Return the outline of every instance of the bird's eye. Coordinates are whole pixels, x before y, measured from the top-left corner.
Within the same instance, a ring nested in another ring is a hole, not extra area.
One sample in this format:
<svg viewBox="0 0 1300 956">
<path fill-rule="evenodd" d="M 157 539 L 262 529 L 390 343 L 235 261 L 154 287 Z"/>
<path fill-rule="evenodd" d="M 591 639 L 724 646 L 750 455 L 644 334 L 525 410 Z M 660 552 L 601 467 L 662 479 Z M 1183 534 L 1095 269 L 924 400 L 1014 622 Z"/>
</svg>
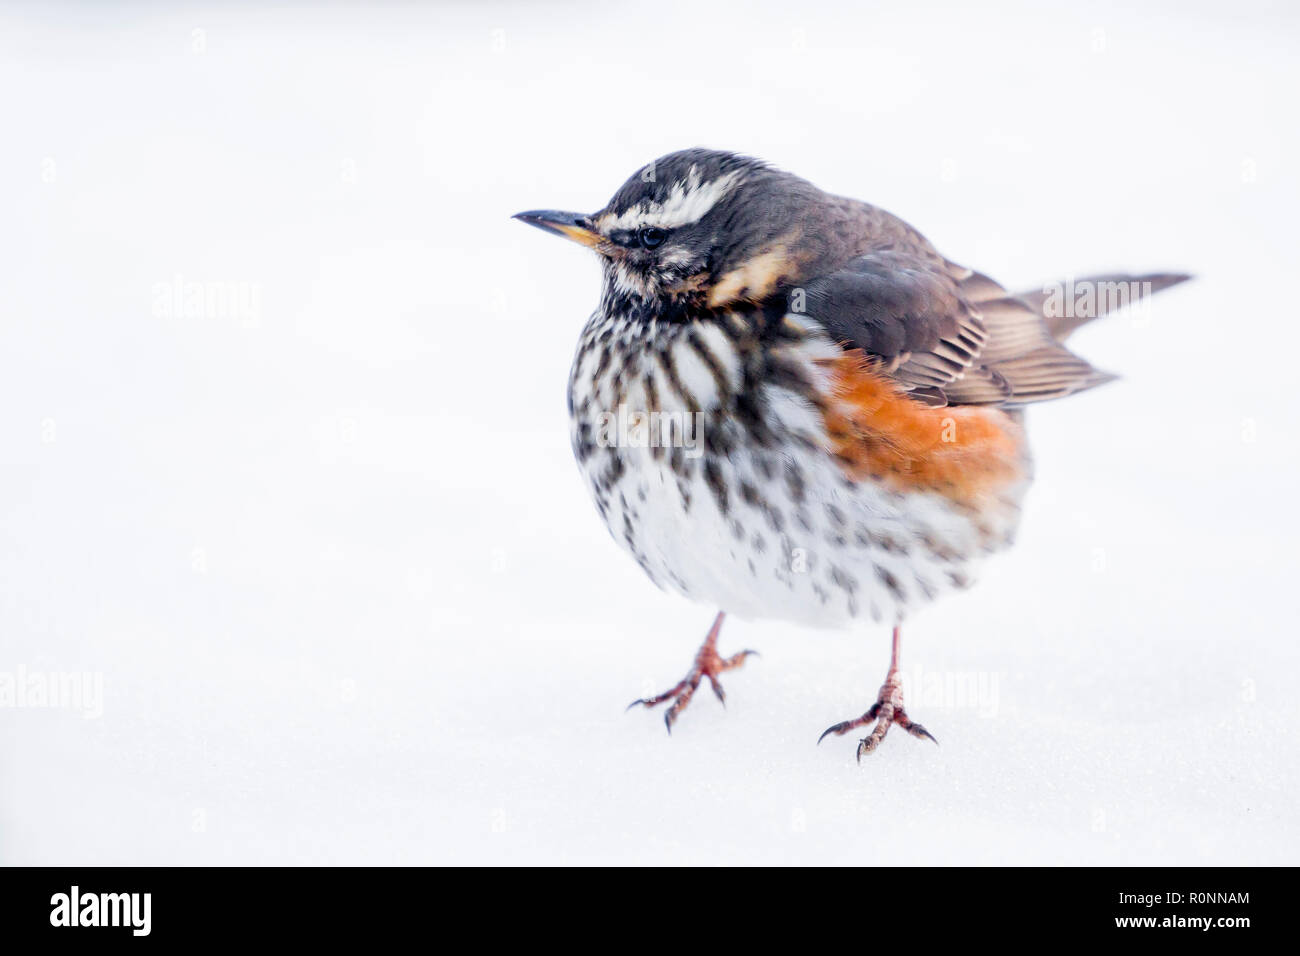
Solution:
<svg viewBox="0 0 1300 956">
<path fill-rule="evenodd" d="M 664 242 L 668 235 L 667 230 L 659 227 L 647 226 L 638 230 L 637 237 L 640 244 L 647 249 L 653 249 L 659 246 Z"/>
</svg>

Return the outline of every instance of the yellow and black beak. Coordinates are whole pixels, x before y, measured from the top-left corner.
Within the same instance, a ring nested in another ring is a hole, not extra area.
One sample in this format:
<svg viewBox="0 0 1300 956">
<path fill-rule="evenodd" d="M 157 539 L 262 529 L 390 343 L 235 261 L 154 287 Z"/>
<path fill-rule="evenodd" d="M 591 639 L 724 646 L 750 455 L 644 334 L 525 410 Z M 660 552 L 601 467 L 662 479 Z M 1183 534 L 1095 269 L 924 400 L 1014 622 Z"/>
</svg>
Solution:
<svg viewBox="0 0 1300 956">
<path fill-rule="evenodd" d="M 586 215 L 552 210 L 534 210 L 515 214 L 513 218 L 553 233 L 563 236 L 590 248 L 597 248 L 604 240 L 601 235 L 590 228 L 590 220 Z"/>
</svg>

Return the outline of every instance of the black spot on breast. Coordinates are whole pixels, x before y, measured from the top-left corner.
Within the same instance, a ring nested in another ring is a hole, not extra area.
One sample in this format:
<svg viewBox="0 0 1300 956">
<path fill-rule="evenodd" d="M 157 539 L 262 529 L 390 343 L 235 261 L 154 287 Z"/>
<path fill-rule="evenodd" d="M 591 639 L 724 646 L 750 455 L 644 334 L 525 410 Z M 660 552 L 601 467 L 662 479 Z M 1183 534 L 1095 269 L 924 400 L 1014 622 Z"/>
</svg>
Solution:
<svg viewBox="0 0 1300 956">
<path fill-rule="evenodd" d="M 801 469 L 792 462 L 786 462 L 786 481 L 788 490 L 792 500 L 797 504 L 803 502 L 805 494 L 805 480 Z"/>
<path fill-rule="evenodd" d="M 577 426 L 574 436 L 573 443 L 575 456 L 580 463 L 585 463 L 594 451 L 595 447 L 592 438 L 592 428 L 588 422 L 582 421 Z"/>
<path fill-rule="evenodd" d="M 899 603 L 905 602 L 906 596 L 897 577 L 890 570 L 878 565 L 874 567 L 876 575 Z"/>
<path fill-rule="evenodd" d="M 615 453 L 610 456 L 608 464 L 600 480 L 606 488 L 611 488 L 621 480 L 626 470 L 626 464 L 621 454 Z"/>
<path fill-rule="evenodd" d="M 860 524 L 855 527 L 855 539 L 860 546 L 871 546 L 891 554 L 905 556 L 910 552 L 906 543 L 886 532 L 875 532 Z"/>
<path fill-rule="evenodd" d="M 785 524 L 785 519 L 783 513 L 774 506 L 769 505 L 764 508 L 764 516 L 768 524 L 772 531 L 778 534 L 783 532 Z"/>
<path fill-rule="evenodd" d="M 830 579 L 836 586 L 847 592 L 852 593 L 856 590 L 858 585 L 856 579 L 851 576 L 838 567 L 832 565 L 830 568 Z"/>
<path fill-rule="evenodd" d="M 655 383 L 653 375 L 646 375 L 643 380 L 648 412 L 657 412 L 660 408 L 658 389 Z"/>
<path fill-rule="evenodd" d="M 726 422 L 705 423 L 700 425 L 698 430 L 702 431 L 703 445 L 708 452 L 720 458 L 725 458 L 731 455 L 736 449 L 738 445 L 738 436 L 736 430 L 728 426 Z M 712 422 L 712 418 L 707 421 Z"/>
<path fill-rule="evenodd" d="M 704 465 L 704 478 L 717 503 L 720 513 L 725 516 L 729 513 L 728 489 L 724 477 L 720 468 L 714 460 L 710 459 Z"/>
<path fill-rule="evenodd" d="M 935 534 L 927 532 L 920 541 L 934 557 L 942 561 L 951 562 L 959 559 L 959 555 L 956 550 L 945 542 Z"/>
</svg>

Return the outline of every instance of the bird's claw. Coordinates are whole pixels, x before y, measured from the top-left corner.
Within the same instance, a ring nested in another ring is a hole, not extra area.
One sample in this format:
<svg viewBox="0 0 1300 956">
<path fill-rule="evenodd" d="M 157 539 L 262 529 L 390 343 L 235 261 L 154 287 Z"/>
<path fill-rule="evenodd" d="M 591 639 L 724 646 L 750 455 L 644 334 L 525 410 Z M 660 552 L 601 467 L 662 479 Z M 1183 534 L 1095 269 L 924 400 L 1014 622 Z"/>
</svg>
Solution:
<svg viewBox="0 0 1300 956">
<path fill-rule="evenodd" d="M 728 658 L 722 658 L 707 642 L 698 652 L 692 669 L 684 679 L 665 692 L 651 697 L 635 700 L 628 706 L 627 711 L 637 706 L 653 707 L 670 700 L 674 701 L 665 714 L 665 724 L 670 736 L 675 720 L 690 702 L 701 681 L 707 677 L 714 694 L 725 708 L 726 696 L 717 676 L 726 671 L 740 667 L 750 655 L 759 656 L 757 651 L 746 649 Z"/>
<path fill-rule="evenodd" d="M 892 673 L 880 690 L 877 702 L 860 717 L 835 724 L 822 733 L 818 740 L 818 745 L 828 735 L 842 735 L 853 729 L 875 723 L 870 733 L 859 741 L 855 757 L 860 761 L 863 755 L 874 753 L 892 725 L 897 725 L 914 736 L 928 739 L 938 744 L 937 739 L 922 725 L 911 720 L 903 707 L 902 687 L 895 674 Z"/>
</svg>

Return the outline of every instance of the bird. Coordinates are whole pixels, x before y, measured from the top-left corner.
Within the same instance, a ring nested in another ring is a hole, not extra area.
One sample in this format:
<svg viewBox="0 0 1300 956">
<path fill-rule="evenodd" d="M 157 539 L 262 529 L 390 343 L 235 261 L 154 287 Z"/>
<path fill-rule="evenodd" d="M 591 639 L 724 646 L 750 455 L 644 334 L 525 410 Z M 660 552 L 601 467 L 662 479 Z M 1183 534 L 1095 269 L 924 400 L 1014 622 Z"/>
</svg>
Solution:
<svg viewBox="0 0 1300 956">
<path fill-rule="evenodd" d="M 669 732 L 705 679 L 725 705 L 721 674 L 741 667 L 756 651 L 724 656 L 717 647 L 725 615 L 834 629 L 873 623 L 892 627 L 891 662 L 875 700 L 862 715 L 831 725 L 817 741 L 866 728 L 855 757 L 873 753 L 894 725 L 920 739 L 938 740 L 906 711 L 900 667 L 902 625 L 910 615 L 944 594 L 969 588 L 987 558 L 1012 546 L 1033 471 L 1024 422 L 1026 406 L 1083 392 L 1115 379 L 1068 349 L 1064 341 L 1082 323 L 1189 279 L 1182 273 L 1098 275 L 1014 294 L 986 275 L 947 259 L 915 228 L 882 208 L 833 194 L 764 161 L 727 151 L 693 148 L 664 155 L 638 170 L 593 214 L 534 209 L 512 217 L 594 250 L 603 270 L 599 302 L 580 334 L 566 389 L 572 448 L 589 493 L 611 534 L 656 585 L 718 610 L 686 676 L 667 690 L 628 707 L 668 705 L 663 718 Z"/>
</svg>

